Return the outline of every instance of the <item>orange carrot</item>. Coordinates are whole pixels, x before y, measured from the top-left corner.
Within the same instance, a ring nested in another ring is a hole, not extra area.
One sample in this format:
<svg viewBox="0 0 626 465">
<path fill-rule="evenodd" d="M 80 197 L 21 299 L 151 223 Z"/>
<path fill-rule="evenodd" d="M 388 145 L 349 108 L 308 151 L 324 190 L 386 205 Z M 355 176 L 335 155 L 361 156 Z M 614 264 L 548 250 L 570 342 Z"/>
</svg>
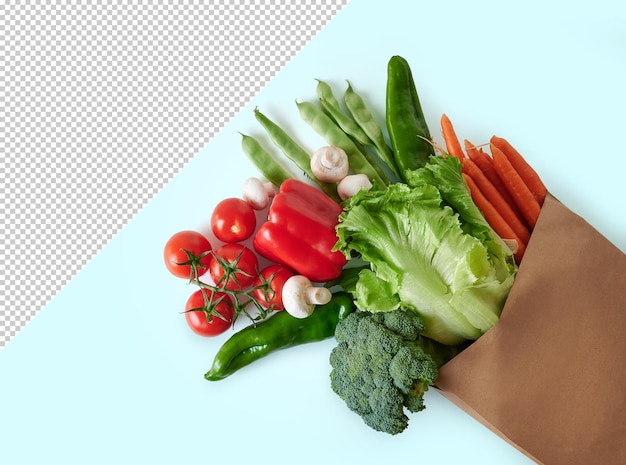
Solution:
<svg viewBox="0 0 626 465">
<path fill-rule="evenodd" d="M 469 140 L 465 139 L 464 141 L 465 151 L 469 157 L 480 167 L 483 172 L 493 169 L 492 161 L 489 155 L 474 145 Z"/>
<path fill-rule="evenodd" d="M 441 128 L 442 134 L 448 155 L 461 159 L 465 158 L 465 155 L 456 134 L 452 124 L 450 120 L 446 114 L 442 114 L 441 119 Z"/>
<path fill-rule="evenodd" d="M 526 243 L 530 240 L 530 233 L 528 229 L 508 203 L 475 163 L 470 159 L 463 160 L 463 172 L 470 177 L 471 177 L 482 193 L 499 213 L 503 219 L 515 233 L 517 237 Z"/>
<path fill-rule="evenodd" d="M 540 212 L 541 206 L 537 199 L 509 160 L 499 148 L 491 143 L 491 150 L 494 167 L 500 178 L 508 190 L 532 231 L 534 228 Z"/>
<path fill-rule="evenodd" d="M 482 192 L 478 186 L 471 177 L 463 172 L 463 176 L 469 189 L 472 199 L 485 218 L 487 222 L 492 228 L 502 239 L 509 240 L 513 240 L 517 242 L 517 250 L 513 250 L 517 265 L 520 263 L 526 249 L 526 245 L 515 233 L 510 226 L 502 217 L 498 211 Z"/>
<path fill-rule="evenodd" d="M 493 165 L 493 161 L 489 154 L 478 148 L 466 139 L 464 142 L 465 148 L 469 158 L 476 163 L 481 170 L 511 207 L 519 219 L 523 221 L 523 216 L 506 188 L 498 176 Z"/>
<path fill-rule="evenodd" d="M 533 194 L 541 207 L 547 193 L 546 187 L 537 173 L 517 150 L 505 139 L 494 135 L 491 139 L 491 144 L 497 147 L 507 158 L 511 164 L 518 173 Z"/>
</svg>

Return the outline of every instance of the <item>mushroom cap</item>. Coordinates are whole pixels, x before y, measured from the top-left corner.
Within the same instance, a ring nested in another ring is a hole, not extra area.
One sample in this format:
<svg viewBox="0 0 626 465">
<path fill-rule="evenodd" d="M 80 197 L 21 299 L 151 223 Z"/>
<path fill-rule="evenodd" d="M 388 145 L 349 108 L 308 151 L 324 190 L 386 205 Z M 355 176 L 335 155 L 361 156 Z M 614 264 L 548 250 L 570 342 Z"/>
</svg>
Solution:
<svg viewBox="0 0 626 465">
<path fill-rule="evenodd" d="M 372 188 L 372 184 L 367 175 L 363 174 L 353 174 L 347 176 L 341 180 L 337 186 L 337 190 L 338 194 L 343 201 L 357 194 L 361 190 L 368 190 Z"/>
<path fill-rule="evenodd" d="M 315 151 L 312 156 L 310 164 L 312 173 L 321 181 L 326 182 L 338 182 L 348 175 L 349 169 L 349 161 L 346 152 L 341 148 L 334 146 L 324 146 Z"/>
<path fill-rule="evenodd" d="M 265 208 L 269 205 L 270 198 L 275 194 L 273 185 L 268 182 L 265 183 L 259 179 L 254 177 L 252 177 L 245 180 L 242 186 L 242 198 L 256 210 L 261 210 Z"/>
</svg>

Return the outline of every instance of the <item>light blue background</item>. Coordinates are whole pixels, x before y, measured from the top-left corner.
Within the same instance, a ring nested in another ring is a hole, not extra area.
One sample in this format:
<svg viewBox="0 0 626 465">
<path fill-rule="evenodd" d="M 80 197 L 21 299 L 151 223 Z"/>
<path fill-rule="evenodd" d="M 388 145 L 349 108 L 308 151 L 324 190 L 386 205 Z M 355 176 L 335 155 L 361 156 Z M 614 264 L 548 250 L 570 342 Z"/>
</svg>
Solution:
<svg viewBox="0 0 626 465">
<path fill-rule="evenodd" d="M 208 463 L 217 459 L 243 463 L 412 463 L 523 464 L 532 462 L 433 390 L 427 394 L 427 411 L 412 416 L 408 431 L 394 438 L 369 430 L 329 389 L 327 356 L 333 341 L 282 351 L 217 384 L 202 379 L 224 338 L 205 340 L 190 333 L 180 312 L 192 288 L 169 275 L 162 264 L 162 247 L 169 236 L 180 229 L 206 229 L 212 207 L 224 197 L 238 196 L 242 180 L 257 173 L 241 152 L 239 131 L 262 136 L 251 111 L 257 106 L 296 136 L 311 151 L 324 143 L 299 118 L 294 100 L 315 99 L 315 77 L 328 81 L 341 93 L 348 78 L 381 118 L 383 113 L 387 60 L 395 53 L 409 59 L 432 134 L 440 141 L 439 116 L 448 113 L 460 137 L 484 144 L 493 133 L 508 138 L 537 169 L 552 193 L 622 249 L 626 251 L 626 217 L 623 213 L 625 159 L 623 140 L 626 70 L 626 17 L 618 2 L 526 2 L 513 7 L 500 2 L 433 2 L 353 0 L 66 288 L 0 353 L 0 462 L 9 464 Z M 45 270 L 38 278 L 45 284 Z"/>
</svg>

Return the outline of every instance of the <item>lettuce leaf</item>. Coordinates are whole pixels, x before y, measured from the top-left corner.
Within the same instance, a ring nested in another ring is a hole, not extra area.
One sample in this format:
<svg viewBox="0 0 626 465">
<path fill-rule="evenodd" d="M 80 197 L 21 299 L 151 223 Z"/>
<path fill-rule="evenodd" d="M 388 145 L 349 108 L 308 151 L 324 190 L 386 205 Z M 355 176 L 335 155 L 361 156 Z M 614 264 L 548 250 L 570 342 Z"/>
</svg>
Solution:
<svg viewBox="0 0 626 465">
<path fill-rule="evenodd" d="M 338 242 L 335 248 L 342 251 L 348 258 L 356 253 L 370 266 L 360 271 L 353 292 L 357 307 L 374 312 L 401 309 L 417 312 L 422 318 L 426 327 L 424 335 L 442 343 L 451 345 L 478 338 L 497 322 L 517 271 L 512 252 L 487 223 L 473 202 L 462 177 L 460 163 L 456 158 L 432 157 L 427 165 L 411 173 L 406 184 L 400 183 L 393 184 L 382 190 L 362 191 L 347 202 L 337 227 Z"/>
</svg>

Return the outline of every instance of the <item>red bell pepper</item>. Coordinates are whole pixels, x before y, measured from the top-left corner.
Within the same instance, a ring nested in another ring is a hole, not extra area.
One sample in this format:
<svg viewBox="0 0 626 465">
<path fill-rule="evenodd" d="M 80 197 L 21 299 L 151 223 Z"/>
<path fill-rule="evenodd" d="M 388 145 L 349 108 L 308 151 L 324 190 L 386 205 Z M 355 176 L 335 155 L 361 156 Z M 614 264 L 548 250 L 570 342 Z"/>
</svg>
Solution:
<svg viewBox="0 0 626 465">
<path fill-rule="evenodd" d="M 268 220 L 258 228 L 253 240 L 253 245 L 258 254 L 270 260 L 286 266 L 315 282 L 323 282 L 338 278 L 347 260 L 342 252 L 331 250 L 338 240 L 335 230 L 342 207 L 318 189 L 300 180 L 288 179 L 281 184 L 279 191 L 272 201 L 268 214 Z"/>
</svg>

